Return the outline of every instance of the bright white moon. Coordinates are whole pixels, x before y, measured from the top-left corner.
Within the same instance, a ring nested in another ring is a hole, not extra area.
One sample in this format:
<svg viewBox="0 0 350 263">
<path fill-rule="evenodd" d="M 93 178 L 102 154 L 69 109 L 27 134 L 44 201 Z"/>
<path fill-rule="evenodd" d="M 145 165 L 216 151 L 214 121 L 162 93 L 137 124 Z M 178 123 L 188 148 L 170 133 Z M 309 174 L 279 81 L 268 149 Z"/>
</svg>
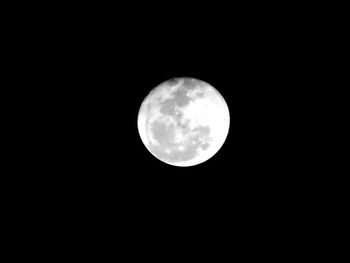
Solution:
<svg viewBox="0 0 350 263">
<path fill-rule="evenodd" d="M 213 87 L 206 82 L 190 78 L 176 78 L 165 82 L 153 89 L 143 102 L 140 108 L 138 118 L 138 130 L 142 141 L 151 154 L 160 160 L 168 164 L 176 166 L 192 166 L 205 162 L 217 153 L 224 143 L 228 133 L 230 123 L 230 119 L 228 107 L 222 95 Z"/>
</svg>

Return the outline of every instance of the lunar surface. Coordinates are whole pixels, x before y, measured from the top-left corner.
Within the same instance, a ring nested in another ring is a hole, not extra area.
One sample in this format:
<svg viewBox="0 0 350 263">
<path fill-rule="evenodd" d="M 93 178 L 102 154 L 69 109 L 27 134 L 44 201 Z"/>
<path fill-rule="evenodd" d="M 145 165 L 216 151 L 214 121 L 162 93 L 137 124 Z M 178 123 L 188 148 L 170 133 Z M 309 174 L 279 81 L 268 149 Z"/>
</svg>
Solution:
<svg viewBox="0 0 350 263">
<path fill-rule="evenodd" d="M 205 162 L 217 153 L 225 142 L 229 130 L 230 120 L 228 107 L 222 95 L 213 87 L 209 84 L 203 81 L 191 78 L 177 78 L 164 82 L 152 90 L 143 102 L 140 108 L 138 116 L 138 130 L 142 141 L 151 154 L 160 160 L 168 164 L 176 166 L 192 166 Z"/>
</svg>

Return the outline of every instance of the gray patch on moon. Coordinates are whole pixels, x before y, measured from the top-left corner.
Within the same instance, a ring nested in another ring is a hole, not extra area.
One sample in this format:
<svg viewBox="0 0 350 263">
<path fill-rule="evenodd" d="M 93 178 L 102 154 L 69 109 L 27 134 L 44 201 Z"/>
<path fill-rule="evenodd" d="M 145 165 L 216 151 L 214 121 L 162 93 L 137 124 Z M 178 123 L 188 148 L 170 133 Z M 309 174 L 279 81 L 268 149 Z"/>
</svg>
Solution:
<svg viewBox="0 0 350 263">
<path fill-rule="evenodd" d="M 188 105 L 191 100 L 191 98 L 187 96 L 187 91 L 184 89 L 179 89 L 172 93 L 173 97 L 173 98 L 165 100 L 165 101 L 161 103 L 160 108 L 160 113 L 167 115 L 174 115 L 176 110 L 176 107 L 183 107 L 187 105 Z"/>
<path fill-rule="evenodd" d="M 172 87 L 172 86 L 176 86 L 179 82 L 180 80 L 176 78 L 171 78 L 173 79 L 170 79 L 163 83 L 165 85 Z"/>
<path fill-rule="evenodd" d="M 200 146 L 203 151 L 204 149 L 204 151 L 208 149 L 210 146 L 210 144 L 209 143 L 205 143 Z"/>
<path fill-rule="evenodd" d="M 207 126 L 199 126 L 194 129 L 195 133 L 189 136 L 189 138 L 187 142 L 183 144 L 179 144 L 171 142 L 171 140 L 166 140 L 158 141 L 160 146 L 150 145 L 151 152 L 155 154 L 156 157 L 167 162 L 172 163 L 184 162 L 192 160 L 198 156 L 198 151 L 200 147 L 203 151 L 209 148 L 210 144 L 207 140 L 210 133 L 210 128 Z M 183 150 L 178 149 L 179 146 L 184 146 Z M 206 137 L 207 139 L 200 140 Z"/>
<path fill-rule="evenodd" d="M 151 124 L 150 130 L 153 135 L 153 138 L 157 140 L 160 144 L 164 144 L 166 143 L 173 138 L 174 131 L 173 133 L 174 126 L 172 124 L 168 127 L 167 128 L 166 124 L 161 122 L 156 121 Z"/>
<path fill-rule="evenodd" d="M 185 78 L 183 83 L 183 87 L 185 87 L 187 89 L 193 89 L 198 87 L 198 81 L 190 78 Z"/>
<path fill-rule="evenodd" d="M 151 147 L 151 151 L 160 159 L 166 161 L 170 163 L 175 163 L 187 161 L 194 159 L 197 155 L 198 154 L 197 150 L 197 146 L 195 146 L 187 145 L 187 148 L 183 151 L 182 151 L 172 148 L 167 147 L 165 148 L 156 147 L 152 145 Z M 167 153 L 166 150 L 170 150 Z"/>
</svg>

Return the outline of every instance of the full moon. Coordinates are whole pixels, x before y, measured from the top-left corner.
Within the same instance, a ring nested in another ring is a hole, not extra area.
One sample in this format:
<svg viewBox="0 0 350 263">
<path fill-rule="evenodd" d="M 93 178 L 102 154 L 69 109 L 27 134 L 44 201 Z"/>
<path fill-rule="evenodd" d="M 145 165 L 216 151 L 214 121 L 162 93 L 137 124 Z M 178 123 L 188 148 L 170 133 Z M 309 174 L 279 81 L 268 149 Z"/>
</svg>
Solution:
<svg viewBox="0 0 350 263">
<path fill-rule="evenodd" d="M 171 165 L 184 167 L 197 165 L 208 160 L 216 154 L 224 144 L 229 130 L 230 120 L 229 109 L 222 95 L 213 87 L 209 84 L 203 81 L 191 78 L 176 78 L 164 82 L 153 89 L 143 101 L 140 108 L 137 122 L 139 134 L 143 143 L 151 154 L 161 161 Z"/>
</svg>

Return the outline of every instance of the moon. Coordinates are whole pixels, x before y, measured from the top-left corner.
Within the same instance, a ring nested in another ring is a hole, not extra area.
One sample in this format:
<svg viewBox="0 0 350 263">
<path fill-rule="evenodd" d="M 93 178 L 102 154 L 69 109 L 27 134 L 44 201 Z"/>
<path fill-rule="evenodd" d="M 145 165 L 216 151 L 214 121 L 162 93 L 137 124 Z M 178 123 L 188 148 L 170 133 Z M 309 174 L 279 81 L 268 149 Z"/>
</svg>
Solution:
<svg viewBox="0 0 350 263">
<path fill-rule="evenodd" d="M 227 137 L 230 124 L 230 116 L 228 107 L 222 95 L 211 85 L 201 80 L 186 77 L 170 79 L 160 84 L 151 91 L 142 103 L 139 110 L 137 124 L 140 137 L 144 145 L 152 155 L 164 163 L 175 166 L 185 167 L 197 165 L 206 161 L 213 157 L 220 149 L 223 145 Z"/>
</svg>

